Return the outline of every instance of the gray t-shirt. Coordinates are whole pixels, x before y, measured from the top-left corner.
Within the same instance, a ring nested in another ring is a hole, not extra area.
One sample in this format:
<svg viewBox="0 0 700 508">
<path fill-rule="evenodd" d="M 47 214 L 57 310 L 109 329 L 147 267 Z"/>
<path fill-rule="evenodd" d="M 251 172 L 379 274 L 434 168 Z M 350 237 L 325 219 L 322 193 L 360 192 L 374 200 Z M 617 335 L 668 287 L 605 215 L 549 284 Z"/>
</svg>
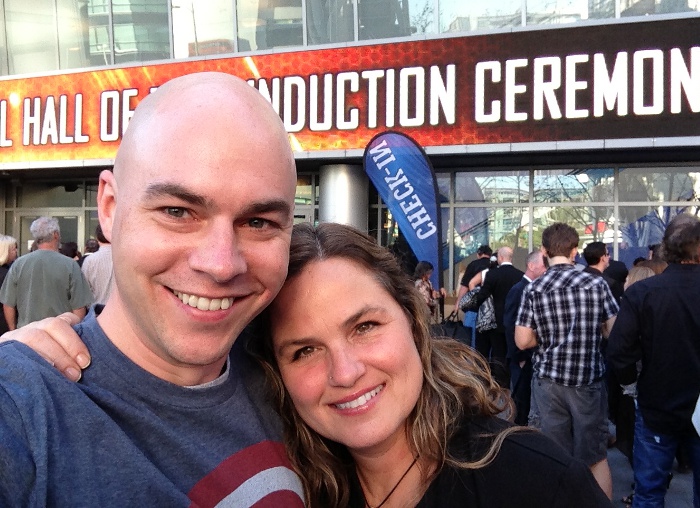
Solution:
<svg viewBox="0 0 700 508">
<path fill-rule="evenodd" d="M 71 258 L 51 250 L 38 250 L 18 258 L 12 265 L 0 289 L 0 303 L 17 308 L 18 315 L 17 326 L 20 327 L 31 322 L 89 306 L 92 302 L 92 294 L 77 262 Z"/>
</svg>

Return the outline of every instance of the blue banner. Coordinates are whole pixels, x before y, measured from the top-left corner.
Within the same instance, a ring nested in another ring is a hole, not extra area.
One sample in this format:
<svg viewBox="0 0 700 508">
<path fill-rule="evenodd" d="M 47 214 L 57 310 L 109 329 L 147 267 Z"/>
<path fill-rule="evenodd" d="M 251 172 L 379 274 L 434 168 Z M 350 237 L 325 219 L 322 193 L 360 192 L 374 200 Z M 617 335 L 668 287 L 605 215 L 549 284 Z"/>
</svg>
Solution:
<svg viewBox="0 0 700 508">
<path fill-rule="evenodd" d="M 437 195 L 437 185 L 433 169 L 423 149 L 409 136 L 396 132 L 388 131 L 375 136 L 368 144 L 365 150 L 363 160 L 365 171 L 398 224 L 399 228 L 419 261 L 428 261 L 435 267 L 430 281 L 435 289 L 442 287 L 441 226 Z"/>
</svg>

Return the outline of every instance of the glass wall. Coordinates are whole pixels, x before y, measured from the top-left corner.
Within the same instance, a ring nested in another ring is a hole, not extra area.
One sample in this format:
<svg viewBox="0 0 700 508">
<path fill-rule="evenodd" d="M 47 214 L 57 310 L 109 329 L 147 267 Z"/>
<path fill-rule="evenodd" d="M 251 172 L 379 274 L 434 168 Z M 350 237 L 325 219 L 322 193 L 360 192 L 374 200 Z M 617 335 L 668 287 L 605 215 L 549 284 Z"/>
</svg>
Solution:
<svg viewBox="0 0 700 508">
<path fill-rule="evenodd" d="M 542 231 L 554 222 L 566 222 L 578 231 L 581 251 L 591 241 L 601 241 L 607 244 L 615 257 L 630 266 L 635 258 L 647 255 L 649 245 L 660 243 L 667 224 L 678 214 L 685 212 L 700 216 L 700 166 L 654 167 L 602 167 L 582 168 L 510 169 L 438 173 L 437 178 L 442 212 L 443 263 L 446 288 L 450 290 L 457 288 L 460 273 L 473 258 L 479 245 L 488 243 L 493 249 L 507 245 L 515 250 L 514 264 L 524 270 L 526 253 L 540 246 Z M 399 251 L 401 246 L 392 247 L 401 240 L 396 223 L 376 197 L 369 231 L 383 244 Z"/>
<path fill-rule="evenodd" d="M 205 2 L 193 0 L 172 0 L 173 47 L 174 57 L 178 59 L 225 53 L 235 52 L 235 35 L 233 2 L 229 0 L 213 0 Z"/>
<path fill-rule="evenodd" d="M 0 9 L 0 75 L 21 74 L 159 60 L 193 58 L 210 55 L 279 48 L 312 46 L 399 37 L 411 37 L 453 32 L 484 31 L 529 25 L 546 25 L 572 23 L 587 20 L 699 12 L 700 0 L 498 0 L 491 2 L 452 0 L 209 0 L 205 1 L 191 0 L 4 0 L 4 9 Z"/>
</svg>

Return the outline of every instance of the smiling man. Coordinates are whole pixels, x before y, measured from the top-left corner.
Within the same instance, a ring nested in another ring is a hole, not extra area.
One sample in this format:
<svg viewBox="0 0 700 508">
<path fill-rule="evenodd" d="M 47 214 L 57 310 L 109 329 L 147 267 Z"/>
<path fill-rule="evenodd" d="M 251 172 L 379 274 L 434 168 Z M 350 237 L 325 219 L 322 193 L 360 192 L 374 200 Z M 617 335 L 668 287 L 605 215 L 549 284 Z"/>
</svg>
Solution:
<svg viewBox="0 0 700 508">
<path fill-rule="evenodd" d="M 100 223 L 112 246 L 115 286 L 104 308 L 97 307 L 76 329 L 88 348 L 92 362 L 78 385 L 64 378 L 53 367 L 20 343 L 6 342 L 0 348 L 0 506 L 303 506 L 301 485 L 290 467 L 280 440 L 279 418 L 261 398 L 263 377 L 236 341 L 248 324 L 276 296 L 286 276 L 296 180 L 294 161 L 282 123 L 268 103 L 243 81 L 226 74 L 202 72 L 171 80 L 139 104 L 119 149 L 113 170 L 100 174 L 98 201 Z"/>
</svg>

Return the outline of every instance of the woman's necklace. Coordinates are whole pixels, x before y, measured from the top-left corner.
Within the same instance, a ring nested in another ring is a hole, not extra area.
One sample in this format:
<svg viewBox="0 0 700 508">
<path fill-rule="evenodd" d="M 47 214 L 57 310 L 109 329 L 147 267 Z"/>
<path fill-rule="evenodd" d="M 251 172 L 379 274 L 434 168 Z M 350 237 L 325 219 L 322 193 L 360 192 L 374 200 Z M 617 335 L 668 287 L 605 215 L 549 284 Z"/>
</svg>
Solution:
<svg viewBox="0 0 700 508">
<path fill-rule="evenodd" d="M 387 502 L 390 497 L 395 491 L 416 463 L 419 457 L 417 456 L 409 466 L 393 487 L 382 501 L 375 507 L 371 507 L 366 500 L 366 508 L 380 508 Z"/>
</svg>

